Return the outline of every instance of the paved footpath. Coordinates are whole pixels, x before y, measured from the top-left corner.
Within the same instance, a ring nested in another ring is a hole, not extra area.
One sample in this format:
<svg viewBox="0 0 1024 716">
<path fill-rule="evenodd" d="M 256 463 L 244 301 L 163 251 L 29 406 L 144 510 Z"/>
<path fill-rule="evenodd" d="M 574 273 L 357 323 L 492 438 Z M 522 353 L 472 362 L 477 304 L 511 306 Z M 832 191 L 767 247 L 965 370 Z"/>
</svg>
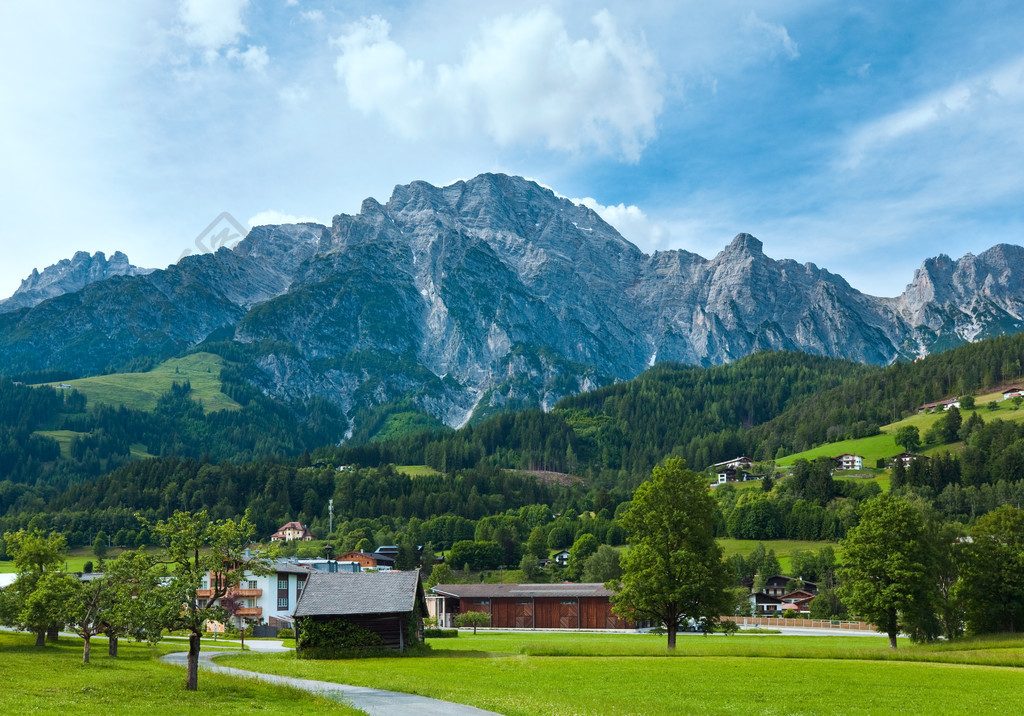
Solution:
<svg viewBox="0 0 1024 716">
<path fill-rule="evenodd" d="M 206 652 L 200 651 L 200 666 L 207 670 L 245 678 L 253 678 L 276 685 L 289 686 L 345 702 L 373 716 L 404 716 L 408 715 L 439 716 L 477 716 L 495 713 L 465 705 L 452 703 L 417 695 L 315 680 L 259 673 L 217 665 L 211 660 L 216 656 L 239 652 Z M 176 652 L 162 656 L 161 661 L 182 666 L 186 664 L 187 652 Z M 259 643 L 254 641 L 248 645 Z"/>
</svg>

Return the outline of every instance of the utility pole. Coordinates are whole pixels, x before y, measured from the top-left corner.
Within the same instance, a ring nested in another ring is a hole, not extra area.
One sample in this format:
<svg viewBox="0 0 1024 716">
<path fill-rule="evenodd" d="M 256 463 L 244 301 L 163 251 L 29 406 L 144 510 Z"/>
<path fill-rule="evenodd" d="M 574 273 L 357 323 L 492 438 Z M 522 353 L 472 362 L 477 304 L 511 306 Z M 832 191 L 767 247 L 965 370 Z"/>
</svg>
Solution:
<svg viewBox="0 0 1024 716">
<path fill-rule="evenodd" d="M 333 533 L 333 497 L 329 501 L 329 538 Z"/>
</svg>

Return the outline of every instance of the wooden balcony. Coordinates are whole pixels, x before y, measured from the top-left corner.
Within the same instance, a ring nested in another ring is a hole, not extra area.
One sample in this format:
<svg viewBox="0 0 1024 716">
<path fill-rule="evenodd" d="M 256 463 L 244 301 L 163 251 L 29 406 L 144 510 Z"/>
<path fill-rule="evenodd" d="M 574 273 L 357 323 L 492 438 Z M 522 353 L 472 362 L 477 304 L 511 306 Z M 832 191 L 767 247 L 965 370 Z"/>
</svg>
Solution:
<svg viewBox="0 0 1024 716">
<path fill-rule="evenodd" d="M 238 589 L 230 590 L 228 595 L 241 598 L 252 597 L 261 597 L 263 593 L 263 589 L 244 589 L 240 588 Z"/>
<path fill-rule="evenodd" d="M 235 616 L 242 617 L 262 617 L 262 607 L 242 607 L 235 612 Z"/>
</svg>

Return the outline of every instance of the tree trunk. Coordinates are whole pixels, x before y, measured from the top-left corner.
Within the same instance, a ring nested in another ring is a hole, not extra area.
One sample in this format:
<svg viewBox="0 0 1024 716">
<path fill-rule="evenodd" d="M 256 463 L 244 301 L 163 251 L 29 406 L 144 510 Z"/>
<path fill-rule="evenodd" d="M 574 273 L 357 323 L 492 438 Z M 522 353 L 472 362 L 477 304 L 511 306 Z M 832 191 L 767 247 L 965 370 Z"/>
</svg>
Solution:
<svg viewBox="0 0 1024 716">
<path fill-rule="evenodd" d="M 889 633 L 889 645 L 891 649 L 897 649 L 897 633 Z"/>
<path fill-rule="evenodd" d="M 83 652 L 83 663 L 86 664 L 90 663 L 91 639 L 91 635 L 87 635 L 83 637 L 84 641 Z"/>
<path fill-rule="evenodd" d="M 189 634 L 189 648 L 187 660 L 187 669 L 186 690 L 193 691 L 197 691 L 198 685 L 198 667 L 200 648 L 200 635 L 197 631 Z"/>
<path fill-rule="evenodd" d="M 118 654 L 118 636 L 108 633 L 108 656 L 117 658 Z"/>
<path fill-rule="evenodd" d="M 40 647 L 45 646 L 45 638 L 46 634 L 45 630 L 41 630 L 37 632 L 35 646 Z"/>
<path fill-rule="evenodd" d="M 676 647 L 676 639 L 678 624 L 674 619 L 666 623 L 667 633 L 667 648 L 673 651 Z"/>
</svg>

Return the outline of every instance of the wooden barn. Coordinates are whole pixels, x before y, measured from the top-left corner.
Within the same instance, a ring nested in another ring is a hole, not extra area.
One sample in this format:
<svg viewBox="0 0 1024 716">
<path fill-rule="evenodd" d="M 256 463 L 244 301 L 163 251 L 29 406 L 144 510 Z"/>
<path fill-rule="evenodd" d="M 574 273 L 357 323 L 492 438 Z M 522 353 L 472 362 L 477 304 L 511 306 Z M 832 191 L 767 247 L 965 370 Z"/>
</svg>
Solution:
<svg viewBox="0 0 1024 716">
<path fill-rule="evenodd" d="M 564 584 L 457 584 L 437 585 L 431 590 L 439 625 L 453 626 L 456 614 L 472 611 L 488 613 L 491 617 L 490 626 L 498 628 L 547 629 L 632 629 L 633 625 L 612 614 L 610 599 L 613 593 L 600 583 Z"/>
<path fill-rule="evenodd" d="M 371 632 L 377 645 L 403 651 L 412 644 L 423 642 L 422 621 L 426 614 L 424 594 L 418 571 L 352 572 L 313 572 L 308 578 L 296 605 L 294 615 L 297 628 L 297 651 L 301 654 L 305 644 L 325 651 L 338 650 L 360 646 L 346 643 L 313 643 L 303 636 L 304 628 L 307 634 L 342 633 L 355 631 L 362 634 Z M 336 630 L 322 628 L 331 624 L 337 627 L 339 622 L 357 627 Z"/>
</svg>

